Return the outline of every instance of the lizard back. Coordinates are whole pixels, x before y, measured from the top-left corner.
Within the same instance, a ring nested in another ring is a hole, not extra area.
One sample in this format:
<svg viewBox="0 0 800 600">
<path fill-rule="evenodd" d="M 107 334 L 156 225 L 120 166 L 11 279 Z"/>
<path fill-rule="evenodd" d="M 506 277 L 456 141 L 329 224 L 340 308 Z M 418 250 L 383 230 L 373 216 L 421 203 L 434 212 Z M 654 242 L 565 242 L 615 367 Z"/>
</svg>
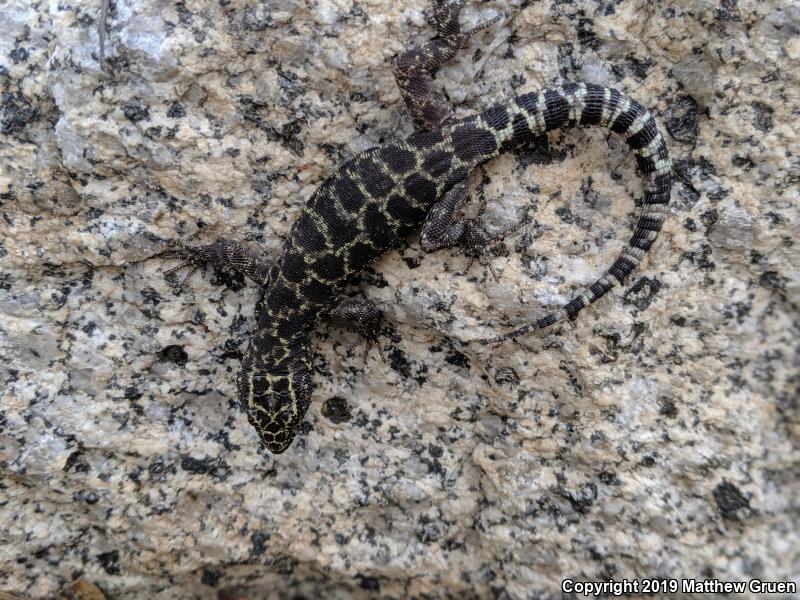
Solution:
<svg viewBox="0 0 800 600">
<path fill-rule="evenodd" d="M 425 220 L 432 207 L 457 186 L 465 184 L 472 168 L 547 131 L 578 126 L 602 125 L 624 137 L 634 153 L 645 182 L 640 215 L 632 238 L 606 273 L 561 308 L 492 341 L 502 341 L 571 318 L 617 285 L 637 266 L 654 241 L 667 211 L 672 177 L 667 147 L 651 113 L 637 102 L 613 89 L 591 84 L 568 83 L 561 86 L 518 96 L 435 130 L 413 134 L 405 140 L 373 148 L 354 157 L 323 182 L 300 213 L 272 270 L 257 309 L 258 324 L 243 362 L 240 394 L 250 419 L 271 451 L 280 453 L 288 447 L 310 403 L 313 370 L 310 337 L 321 316 L 331 311 L 348 278 L 385 254 Z"/>
</svg>

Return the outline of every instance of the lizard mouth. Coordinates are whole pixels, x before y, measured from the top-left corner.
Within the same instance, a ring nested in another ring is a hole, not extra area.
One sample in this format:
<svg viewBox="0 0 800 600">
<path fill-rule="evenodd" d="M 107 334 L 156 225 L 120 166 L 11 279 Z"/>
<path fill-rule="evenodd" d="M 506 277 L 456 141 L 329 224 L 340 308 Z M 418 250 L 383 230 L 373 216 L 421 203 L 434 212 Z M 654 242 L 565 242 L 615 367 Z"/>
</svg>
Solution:
<svg viewBox="0 0 800 600">
<path fill-rule="evenodd" d="M 273 454 L 281 454 L 290 446 L 294 438 L 293 432 L 284 424 L 272 421 L 265 427 L 256 427 L 258 433 L 262 443 L 267 450 Z"/>
</svg>

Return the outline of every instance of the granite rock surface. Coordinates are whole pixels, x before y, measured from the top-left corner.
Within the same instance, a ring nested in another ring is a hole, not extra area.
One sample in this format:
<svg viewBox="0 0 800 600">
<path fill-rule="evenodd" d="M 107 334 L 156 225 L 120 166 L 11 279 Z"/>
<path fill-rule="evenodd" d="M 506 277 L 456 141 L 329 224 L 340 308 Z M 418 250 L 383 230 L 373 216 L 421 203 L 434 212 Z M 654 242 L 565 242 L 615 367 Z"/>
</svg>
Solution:
<svg viewBox="0 0 800 600">
<path fill-rule="evenodd" d="M 364 365 L 354 334 L 332 325 L 319 334 L 315 399 L 302 434 L 284 456 L 266 453 L 236 402 L 235 381 L 258 293 L 239 276 L 219 269 L 197 274 L 178 292 L 162 276 L 171 263 L 152 258 L 169 239 L 201 244 L 226 235 L 275 254 L 301 206 L 320 182 L 351 154 L 412 131 L 391 72 L 391 59 L 411 41 L 430 38 L 423 0 L 225 0 L 111 0 L 104 70 L 99 66 L 98 0 L 0 0 L 0 378 L 0 589 L 33 598 L 51 597 L 79 576 L 94 582 L 111 598 L 213 598 L 231 591 L 246 597 L 440 597 L 559 598 L 561 579 L 688 578 L 795 580 L 800 579 L 798 408 L 800 269 L 798 195 L 800 184 L 800 7 L 782 0 L 591 0 L 472 2 L 462 17 L 467 25 L 502 16 L 439 75 L 460 115 L 511 96 L 570 79 L 617 86 L 653 110 L 667 133 L 677 175 L 672 212 L 658 243 L 629 281 L 564 328 L 491 349 L 470 341 L 535 319 L 602 273 L 628 237 L 640 184 L 624 142 L 599 130 L 552 133 L 516 155 L 504 155 L 473 175 L 474 196 L 487 198 L 486 230 L 497 232 L 529 213 L 534 222 L 497 249 L 498 283 L 479 265 L 462 277 L 465 258 L 454 251 L 424 255 L 413 237 L 353 283 L 386 312 L 386 363 L 375 352 Z"/>
</svg>

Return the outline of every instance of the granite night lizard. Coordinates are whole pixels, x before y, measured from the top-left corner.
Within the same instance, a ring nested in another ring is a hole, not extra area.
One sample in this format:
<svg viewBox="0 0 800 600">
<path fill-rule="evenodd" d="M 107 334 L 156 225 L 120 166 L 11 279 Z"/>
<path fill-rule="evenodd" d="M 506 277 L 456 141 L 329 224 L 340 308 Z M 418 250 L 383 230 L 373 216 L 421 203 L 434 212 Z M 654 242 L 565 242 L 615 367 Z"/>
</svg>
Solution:
<svg viewBox="0 0 800 600">
<path fill-rule="evenodd" d="M 256 326 L 244 355 L 238 385 L 241 404 L 265 447 L 274 454 L 285 452 L 294 439 L 309 406 L 314 388 L 311 337 L 323 315 L 338 315 L 351 321 L 369 345 L 377 339 L 380 313 L 370 301 L 342 296 L 347 279 L 394 248 L 400 240 L 421 226 L 421 248 L 427 252 L 460 245 L 472 259 L 485 257 L 490 241 L 477 220 L 457 216 L 468 197 L 467 179 L 471 170 L 503 152 L 513 150 L 547 131 L 600 124 L 623 137 L 633 151 L 645 185 L 633 236 L 606 273 L 554 313 L 487 341 L 500 342 L 571 318 L 626 279 L 652 245 L 667 213 L 673 175 L 667 147 L 651 112 L 618 90 L 593 84 L 573 83 L 520 95 L 474 115 L 457 119 L 445 95 L 434 86 L 435 71 L 465 46 L 470 36 L 495 21 L 465 32 L 458 23 L 463 1 L 433 0 L 433 20 L 438 36 L 422 46 L 411 48 L 395 59 L 394 74 L 417 131 L 406 139 L 376 147 L 353 157 L 319 186 L 295 221 L 279 255 L 271 264 L 236 241 L 224 239 L 197 248 L 179 244 L 163 256 L 183 260 L 169 275 L 186 266 L 193 270 L 209 263 L 232 266 L 262 287 L 255 311 Z"/>
</svg>

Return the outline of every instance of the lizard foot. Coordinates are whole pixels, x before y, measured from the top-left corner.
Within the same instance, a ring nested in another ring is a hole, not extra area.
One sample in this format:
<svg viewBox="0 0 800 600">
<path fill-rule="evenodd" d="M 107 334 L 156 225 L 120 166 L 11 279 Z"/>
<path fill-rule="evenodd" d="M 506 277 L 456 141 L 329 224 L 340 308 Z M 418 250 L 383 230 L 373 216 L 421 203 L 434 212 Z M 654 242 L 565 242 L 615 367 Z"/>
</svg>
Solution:
<svg viewBox="0 0 800 600">
<path fill-rule="evenodd" d="M 197 270 L 209 264 L 233 268 L 260 285 L 265 285 L 269 278 L 271 265 L 250 249 L 237 241 L 221 238 L 211 244 L 196 246 L 189 246 L 180 242 L 173 242 L 171 247 L 158 256 L 162 258 L 182 260 L 181 263 L 165 272 L 165 276 L 169 279 L 182 269 L 189 268 L 188 272 L 178 285 L 183 286 L 191 275 Z"/>
<path fill-rule="evenodd" d="M 203 250 L 207 251 L 208 246 L 201 246 L 193 247 L 186 245 L 181 242 L 172 242 L 171 247 L 159 254 L 158 257 L 165 259 L 176 259 L 181 261 L 179 264 L 165 271 L 164 276 L 170 283 L 174 287 L 178 288 L 183 287 L 194 272 L 206 266 L 210 260 Z M 180 281 L 176 281 L 175 277 L 178 272 L 188 267 L 188 271 Z"/>
<path fill-rule="evenodd" d="M 499 276 L 490 260 L 490 247 L 531 222 L 527 217 L 507 229 L 493 236 L 487 236 L 477 218 L 464 220 L 464 230 L 459 243 L 469 257 L 467 265 L 461 274 L 466 276 L 476 260 L 489 269 L 495 280 L 499 282 Z"/>
<path fill-rule="evenodd" d="M 382 313 L 372 301 L 359 298 L 344 298 L 338 305 L 331 310 L 331 315 L 346 321 L 356 330 L 360 339 L 347 350 L 351 351 L 360 345 L 364 344 L 363 361 L 367 362 L 369 351 L 373 346 L 377 348 L 383 362 L 387 361 L 379 341 L 381 333 L 380 325 L 382 318 Z"/>
<path fill-rule="evenodd" d="M 499 15 L 466 31 L 462 31 L 459 21 L 460 14 L 465 4 L 464 0 L 457 0 L 453 2 L 446 0 L 433 0 L 429 20 L 431 25 L 437 30 L 437 34 L 445 38 L 458 38 L 456 45 L 463 46 L 470 37 L 492 26 L 500 20 Z"/>
</svg>

